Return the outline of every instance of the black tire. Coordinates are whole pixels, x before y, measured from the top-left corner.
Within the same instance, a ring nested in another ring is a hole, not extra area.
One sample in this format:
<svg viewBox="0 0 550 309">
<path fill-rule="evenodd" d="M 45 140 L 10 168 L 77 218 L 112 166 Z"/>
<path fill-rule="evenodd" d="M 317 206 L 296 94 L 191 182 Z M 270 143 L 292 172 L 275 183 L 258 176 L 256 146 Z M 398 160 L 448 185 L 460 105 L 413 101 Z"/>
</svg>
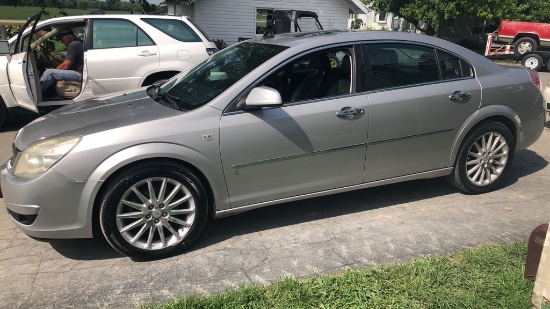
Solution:
<svg viewBox="0 0 550 309">
<path fill-rule="evenodd" d="M 499 186 L 508 173 L 513 161 L 516 142 L 512 134 L 508 128 L 502 124 L 497 122 L 487 122 L 473 129 L 463 142 L 460 149 L 452 173 L 446 178 L 450 183 L 461 190 L 471 194 L 479 194 L 492 191 Z M 484 148 L 484 141 L 492 145 L 492 149 Z M 477 157 L 472 154 L 477 154 Z"/>
<path fill-rule="evenodd" d="M 547 59 L 546 67 L 549 73 L 550 71 L 550 58 Z"/>
<path fill-rule="evenodd" d="M 537 54 L 527 54 L 522 60 L 522 65 L 532 70 L 538 71 L 542 68 L 544 64 L 541 56 Z"/>
<path fill-rule="evenodd" d="M 0 98 L 0 127 L 1 129 L 6 122 L 8 118 L 8 113 L 7 108 Z"/>
<path fill-rule="evenodd" d="M 125 170 L 108 183 L 100 205 L 99 216 L 100 225 L 103 235 L 112 247 L 121 253 L 135 259 L 142 260 L 151 260 L 163 258 L 181 253 L 193 243 L 200 234 L 206 222 L 208 209 L 206 194 L 204 188 L 197 177 L 185 167 L 173 162 L 150 161 L 137 164 Z M 142 193 L 142 198 L 136 192 Z"/>
<path fill-rule="evenodd" d="M 514 53 L 516 56 L 520 56 L 530 51 L 536 51 L 538 48 L 538 44 L 535 39 L 534 39 L 530 37 L 524 37 L 517 40 L 514 45 Z"/>
</svg>

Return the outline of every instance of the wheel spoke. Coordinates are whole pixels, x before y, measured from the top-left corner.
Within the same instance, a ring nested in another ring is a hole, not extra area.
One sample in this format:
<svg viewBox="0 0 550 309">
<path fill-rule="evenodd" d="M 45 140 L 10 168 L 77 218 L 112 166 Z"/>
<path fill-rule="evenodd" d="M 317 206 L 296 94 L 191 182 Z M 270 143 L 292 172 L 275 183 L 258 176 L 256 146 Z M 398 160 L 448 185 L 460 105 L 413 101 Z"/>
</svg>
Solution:
<svg viewBox="0 0 550 309">
<path fill-rule="evenodd" d="M 507 146 L 508 145 L 504 142 L 503 142 L 499 144 L 498 147 L 493 150 L 493 153 L 496 153 L 500 151 L 503 147 Z"/>
<path fill-rule="evenodd" d="M 482 157 L 483 156 L 479 153 L 471 152 L 471 151 L 467 154 L 470 156 L 471 156 L 481 159 Z"/>
<path fill-rule="evenodd" d="M 142 224 L 146 222 L 142 219 L 140 219 L 126 226 L 120 230 L 120 233 L 124 233 L 132 229 L 133 229 L 141 224 Z"/>
<path fill-rule="evenodd" d="M 171 222 L 173 222 L 182 226 L 187 227 L 191 227 L 191 224 L 187 223 L 187 222 L 177 218 L 178 217 L 170 217 L 169 220 Z"/>
<path fill-rule="evenodd" d="M 132 187 L 132 190 L 141 201 L 145 204 L 149 204 L 151 201 L 140 192 L 136 187 Z"/>
<path fill-rule="evenodd" d="M 159 192 L 158 201 L 163 201 L 165 196 L 167 185 L 167 179 L 165 178 L 163 178 L 161 186 Z"/>
<path fill-rule="evenodd" d="M 131 244 L 134 244 L 136 240 L 140 238 L 144 233 L 147 229 L 147 224 L 144 224 L 140 230 L 138 232 L 130 241 Z"/>
<path fill-rule="evenodd" d="M 474 148 L 475 146 L 477 150 L 478 151 L 476 152 L 481 154 L 483 152 L 482 148 L 483 147 L 479 145 L 477 141 L 473 144 Z"/>
<path fill-rule="evenodd" d="M 490 165 L 490 168 L 493 174 L 496 176 L 500 175 L 500 172 L 496 169 L 494 165 Z"/>
<path fill-rule="evenodd" d="M 166 199 L 166 200 L 162 201 L 166 204 L 169 204 L 176 195 L 180 190 L 182 186 L 182 185 L 178 183 L 177 187 L 176 185 L 175 187 Z"/>
<path fill-rule="evenodd" d="M 476 165 L 470 169 L 468 171 L 467 169 L 467 174 L 470 175 L 475 172 L 479 172 L 480 167 L 481 169 L 481 164 L 478 164 Z"/>
<path fill-rule="evenodd" d="M 121 200 L 121 203 L 125 205 L 141 211 L 143 206 L 145 205 L 136 203 L 126 200 L 122 199 L 124 200 Z"/>
<path fill-rule="evenodd" d="M 170 214 L 171 213 L 173 215 L 187 214 L 191 214 L 195 212 L 195 210 L 193 209 L 178 209 L 174 210 L 171 210 Z"/>
<path fill-rule="evenodd" d="M 487 148 L 486 137 L 484 136 L 482 137 L 481 138 L 481 143 L 482 141 L 481 147 L 482 151 L 485 151 Z"/>
<path fill-rule="evenodd" d="M 178 200 L 173 203 L 170 203 L 168 207 L 169 209 L 173 209 L 174 208 L 191 199 L 193 195 L 189 194 L 185 196 Z"/>
<path fill-rule="evenodd" d="M 154 201 L 156 200 L 156 196 L 154 190 L 153 184 L 152 183 L 152 179 L 147 179 L 148 191 L 149 193 L 150 201 Z"/>
<path fill-rule="evenodd" d="M 166 246 L 166 240 L 164 234 L 163 226 L 161 225 L 162 226 L 157 226 L 157 230 L 158 230 L 162 246 L 162 248 L 165 248 Z"/>
<path fill-rule="evenodd" d="M 175 236 L 178 241 L 182 238 L 181 237 L 177 231 L 175 230 L 174 229 L 167 221 L 165 224 L 163 224 L 168 230 L 169 231 Z"/>
<path fill-rule="evenodd" d="M 141 212 L 128 212 L 130 213 L 117 214 L 117 216 L 116 217 L 120 219 L 139 219 L 143 217 L 143 213 Z"/>
<path fill-rule="evenodd" d="M 491 145 L 490 146 L 490 150 L 494 152 L 498 151 L 497 150 L 497 145 L 501 145 L 503 143 L 500 140 L 501 136 L 499 135 L 497 136 L 495 136 L 495 138 Z"/>
<path fill-rule="evenodd" d="M 149 234 L 148 236 L 146 248 L 149 249 L 153 248 L 152 247 L 152 243 L 155 232 L 155 226 L 150 226 L 149 230 Z"/>
</svg>

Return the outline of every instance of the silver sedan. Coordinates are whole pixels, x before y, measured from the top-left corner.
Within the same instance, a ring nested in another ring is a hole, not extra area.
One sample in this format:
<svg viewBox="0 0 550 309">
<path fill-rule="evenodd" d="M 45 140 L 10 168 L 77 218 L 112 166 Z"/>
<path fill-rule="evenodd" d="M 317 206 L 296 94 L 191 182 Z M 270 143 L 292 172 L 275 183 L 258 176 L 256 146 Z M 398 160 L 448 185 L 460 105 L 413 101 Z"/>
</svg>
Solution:
<svg viewBox="0 0 550 309">
<path fill-rule="evenodd" d="M 208 216 L 220 217 L 279 203 L 410 180 L 445 176 L 450 183 L 466 193 L 477 194 L 497 189 L 511 168 L 515 152 L 534 144 L 543 131 L 545 112 L 538 73 L 522 69 L 504 69 L 479 55 L 452 43 L 428 36 L 393 32 L 351 32 L 323 31 L 270 37 L 242 42 L 224 50 L 162 84 L 70 105 L 40 118 L 20 130 L 14 141 L 12 157 L 2 166 L 0 179 L 5 204 L 15 224 L 28 235 L 40 238 L 79 238 L 102 234 L 117 251 L 137 259 L 155 259 L 181 253 L 199 237 Z"/>
</svg>

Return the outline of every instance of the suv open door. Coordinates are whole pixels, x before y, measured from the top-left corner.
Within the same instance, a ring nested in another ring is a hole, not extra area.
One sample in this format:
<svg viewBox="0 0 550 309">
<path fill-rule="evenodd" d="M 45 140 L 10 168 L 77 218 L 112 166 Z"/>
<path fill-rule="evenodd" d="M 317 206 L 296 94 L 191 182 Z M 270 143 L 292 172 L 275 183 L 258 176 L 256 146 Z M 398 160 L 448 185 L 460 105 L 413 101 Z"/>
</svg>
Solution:
<svg viewBox="0 0 550 309">
<path fill-rule="evenodd" d="M 18 34 L 13 53 L 9 60 L 7 69 L 10 86 L 11 91 L 19 106 L 23 107 L 32 111 L 38 112 L 37 104 L 41 101 L 42 97 L 39 80 L 38 72 L 35 55 L 31 48 L 31 42 L 37 22 L 40 20 L 41 14 L 39 13 L 30 18 L 25 24 L 22 30 L 32 26 L 31 32 L 25 37 L 23 37 L 23 30 Z"/>
</svg>

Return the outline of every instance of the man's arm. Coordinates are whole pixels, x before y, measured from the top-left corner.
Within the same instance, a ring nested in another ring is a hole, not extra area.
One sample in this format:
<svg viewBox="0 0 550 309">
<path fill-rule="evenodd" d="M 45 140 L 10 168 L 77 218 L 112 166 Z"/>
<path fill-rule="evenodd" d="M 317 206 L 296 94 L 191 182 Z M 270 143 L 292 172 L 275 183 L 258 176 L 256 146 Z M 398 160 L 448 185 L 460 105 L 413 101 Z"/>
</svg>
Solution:
<svg viewBox="0 0 550 309">
<path fill-rule="evenodd" d="M 72 66 L 74 62 L 74 60 L 64 60 L 61 64 L 56 67 L 56 69 L 63 70 L 67 70 L 71 69 Z"/>
</svg>

